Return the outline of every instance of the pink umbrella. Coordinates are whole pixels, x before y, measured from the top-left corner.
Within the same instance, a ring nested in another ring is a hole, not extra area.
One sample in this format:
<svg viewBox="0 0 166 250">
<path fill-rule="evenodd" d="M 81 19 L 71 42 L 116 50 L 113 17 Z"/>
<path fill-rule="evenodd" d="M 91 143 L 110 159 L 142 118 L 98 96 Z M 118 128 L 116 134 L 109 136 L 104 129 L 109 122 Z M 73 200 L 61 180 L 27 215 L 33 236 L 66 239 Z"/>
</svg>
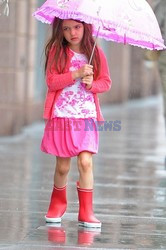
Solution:
<svg viewBox="0 0 166 250">
<path fill-rule="evenodd" d="M 55 16 L 62 19 L 73 19 L 83 21 L 87 23 L 93 24 L 94 34 L 101 38 L 108 40 L 113 41 L 120 43 L 129 44 L 149 49 L 155 49 L 159 50 L 166 49 L 164 42 L 162 38 L 159 26 L 157 20 L 153 11 L 149 4 L 144 0 L 47 0 L 33 15 L 39 20 L 45 23 L 51 24 Z"/>
</svg>

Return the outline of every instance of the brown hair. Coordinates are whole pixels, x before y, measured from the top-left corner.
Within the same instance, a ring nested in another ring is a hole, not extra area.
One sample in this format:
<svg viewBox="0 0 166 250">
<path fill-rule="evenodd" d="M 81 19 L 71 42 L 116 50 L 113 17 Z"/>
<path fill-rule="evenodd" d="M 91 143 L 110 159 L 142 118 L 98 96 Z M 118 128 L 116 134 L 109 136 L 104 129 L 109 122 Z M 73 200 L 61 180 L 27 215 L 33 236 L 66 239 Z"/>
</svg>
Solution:
<svg viewBox="0 0 166 250">
<path fill-rule="evenodd" d="M 67 51 L 68 43 L 64 37 L 63 34 L 62 30 L 62 26 L 63 20 L 58 18 L 55 18 L 53 23 L 52 30 L 52 35 L 47 44 L 45 50 L 46 61 L 45 62 L 45 72 L 48 66 L 51 68 L 53 62 L 58 73 L 63 73 L 67 62 Z M 89 62 L 90 58 L 94 44 L 94 40 L 92 36 L 92 26 L 93 25 L 82 22 L 84 26 L 84 33 L 81 44 L 81 50 L 87 57 L 87 58 Z M 101 66 L 99 52 L 97 46 L 96 46 L 93 57 L 92 62 L 92 64 L 94 68 L 94 78 L 96 79 L 99 74 Z M 52 60 L 48 65 L 48 59 L 50 50 L 54 47 L 56 48 L 56 52 Z M 75 20 L 77 22 L 81 22 L 76 20 Z"/>
</svg>

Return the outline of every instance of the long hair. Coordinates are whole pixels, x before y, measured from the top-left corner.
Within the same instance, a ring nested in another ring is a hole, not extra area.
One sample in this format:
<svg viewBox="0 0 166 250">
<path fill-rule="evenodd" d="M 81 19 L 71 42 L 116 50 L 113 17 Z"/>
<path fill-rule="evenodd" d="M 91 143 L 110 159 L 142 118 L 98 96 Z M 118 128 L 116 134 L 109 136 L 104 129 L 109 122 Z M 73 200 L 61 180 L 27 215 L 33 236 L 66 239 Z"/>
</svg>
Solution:
<svg viewBox="0 0 166 250">
<path fill-rule="evenodd" d="M 55 68 L 58 73 L 63 73 L 68 59 L 67 57 L 67 53 L 68 43 L 64 37 L 63 34 L 62 30 L 62 26 L 63 20 L 58 18 L 55 18 L 53 23 L 52 30 L 52 35 L 45 47 L 45 54 L 46 58 L 45 65 L 45 73 L 47 69 L 49 66 L 51 71 L 51 67 L 53 64 Z M 84 26 L 84 34 L 81 43 L 81 51 L 87 58 L 89 62 L 91 54 L 95 42 L 92 35 L 92 25 L 81 22 Z M 95 80 L 98 76 L 100 72 L 101 65 L 99 53 L 97 46 L 96 46 L 93 57 L 92 62 L 92 63 L 94 70 L 94 78 Z M 49 53 L 52 48 L 56 47 L 56 51 L 51 62 L 48 64 Z M 75 21 L 80 22 L 80 21 L 75 20 Z"/>
</svg>

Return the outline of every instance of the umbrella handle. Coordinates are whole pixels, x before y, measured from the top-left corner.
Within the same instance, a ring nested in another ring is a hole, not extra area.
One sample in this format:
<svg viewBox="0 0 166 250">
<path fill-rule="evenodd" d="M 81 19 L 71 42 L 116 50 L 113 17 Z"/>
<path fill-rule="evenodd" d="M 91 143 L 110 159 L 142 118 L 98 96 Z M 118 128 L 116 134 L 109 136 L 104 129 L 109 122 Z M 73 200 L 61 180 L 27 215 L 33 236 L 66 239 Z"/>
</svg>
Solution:
<svg viewBox="0 0 166 250">
<path fill-rule="evenodd" d="M 100 30 L 100 26 L 99 26 L 95 40 L 95 41 L 92 51 L 91 56 L 89 62 L 89 64 L 91 64 L 94 53 L 97 42 L 98 35 Z"/>
</svg>

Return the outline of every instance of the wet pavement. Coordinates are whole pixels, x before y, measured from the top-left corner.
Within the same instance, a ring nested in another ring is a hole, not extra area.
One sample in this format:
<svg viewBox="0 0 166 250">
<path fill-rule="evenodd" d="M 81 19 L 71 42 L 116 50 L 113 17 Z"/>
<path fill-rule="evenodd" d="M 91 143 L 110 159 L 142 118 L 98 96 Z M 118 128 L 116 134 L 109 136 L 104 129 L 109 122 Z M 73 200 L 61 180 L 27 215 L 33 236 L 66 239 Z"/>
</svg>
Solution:
<svg viewBox="0 0 166 250">
<path fill-rule="evenodd" d="M 46 250 L 66 249 L 70 250 L 79 249 L 148 249 L 166 249 L 166 174 L 165 165 L 166 147 L 164 125 L 164 121 L 162 113 L 162 102 L 161 97 L 146 99 L 142 101 L 132 101 L 128 103 L 120 105 L 113 105 L 102 108 L 106 120 L 113 122 L 112 131 L 102 131 L 100 133 L 100 147 L 99 154 L 94 157 L 94 172 L 95 176 L 94 199 L 94 207 L 96 216 L 103 222 L 101 230 L 90 230 L 78 227 L 77 222 L 77 216 L 78 206 L 76 188 L 75 184 L 78 177 L 76 162 L 74 157 L 72 161 L 72 165 L 68 181 L 68 208 L 61 225 L 46 225 L 44 219 L 44 215 L 47 209 L 52 188 L 55 161 L 54 157 L 44 154 L 39 150 L 44 124 L 39 123 L 24 129 L 22 134 L 13 137 L 9 137 L 0 138 L 0 249 L 28 249 L 37 250 L 41 249 Z M 113 131 L 118 129 L 117 124 L 121 124 L 121 131 Z"/>
</svg>

